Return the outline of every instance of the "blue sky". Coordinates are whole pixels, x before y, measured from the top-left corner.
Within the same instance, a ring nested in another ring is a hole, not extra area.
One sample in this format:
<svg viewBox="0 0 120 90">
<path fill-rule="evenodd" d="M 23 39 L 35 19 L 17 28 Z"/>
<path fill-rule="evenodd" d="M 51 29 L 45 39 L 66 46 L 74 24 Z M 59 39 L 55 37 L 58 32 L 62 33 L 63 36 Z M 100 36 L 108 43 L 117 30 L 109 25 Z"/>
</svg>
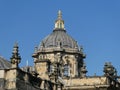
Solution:
<svg viewBox="0 0 120 90">
<path fill-rule="evenodd" d="M 31 57 L 34 51 L 34 47 L 39 45 L 41 40 L 46 36 L 51 33 L 54 27 L 54 22 L 56 19 L 58 10 L 61 10 L 63 14 L 63 18 L 65 22 L 65 27 L 67 31 L 67 33 L 73 37 L 74 39 L 78 41 L 78 44 L 83 46 L 84 47 L 84 51 L 87 56 L 85 60 L 87 67 L 88 71 L 88 75 L 94 75 L 95 72 L 98 75 L 103 75 L 103 67 L 105 62 L 112 62 L 113 65 L 117 68 L 119 76 L 120 74 L 120 42 L 120 1 L 118 0 L 64 0 L 12 0 L 0 0 L 0 51 L 0 55 L 7 59 L 8 61 L 12 54 L 12 52 L 13 46 L 16 41 L 19 43 L 19 48 L 22 59 L 20 66 L 25 66 L 27 60 L 29 61 L 29 65 L 33 65 L 33 58 Z"/>
</svg>

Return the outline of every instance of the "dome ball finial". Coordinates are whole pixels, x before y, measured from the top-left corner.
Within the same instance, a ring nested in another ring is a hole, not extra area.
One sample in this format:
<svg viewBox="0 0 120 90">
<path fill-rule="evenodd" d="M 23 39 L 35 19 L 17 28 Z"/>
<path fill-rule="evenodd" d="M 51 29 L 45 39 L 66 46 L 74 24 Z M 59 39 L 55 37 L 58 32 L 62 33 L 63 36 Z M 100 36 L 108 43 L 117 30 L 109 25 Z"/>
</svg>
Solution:
<svg viewBox="0 0 120 90">
<path fill-rule="evenodd" d="M 62 19 L 62 11 L 60 9 L 58 12 L 58 19 Z"/>
</svg>

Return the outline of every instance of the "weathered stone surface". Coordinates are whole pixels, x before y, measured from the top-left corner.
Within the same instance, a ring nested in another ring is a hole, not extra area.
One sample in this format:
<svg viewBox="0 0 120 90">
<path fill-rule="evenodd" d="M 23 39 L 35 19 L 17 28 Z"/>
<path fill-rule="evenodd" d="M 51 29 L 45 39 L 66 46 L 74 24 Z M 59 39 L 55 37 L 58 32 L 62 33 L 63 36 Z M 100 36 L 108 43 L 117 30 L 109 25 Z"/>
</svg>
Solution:
<svg viewBox="0 0 120 90">
<path fill-rule="evenodd" d="M 117 72 L 115 68 L 109 63 L 106 63 L 104 67 L 104 76 L 95 76 L 89 77 L 85 74 L 87 73 L 86 66 L 84 60 L 86 56 L 83 51 L 83 47 L 79 47 L 76 41 L 69 35 L 67 33 L 64 27 L 64 20 L 62 20 L 62 15 L 61 11 L 59 11 L 57 20 L 55 22 L 55 27 L 52 33 L 42 40 L 41 44 L 37 47 L 36 46 L 35 51 L 33 55 L 34 61 L 34 65 L 33 67 L 27 66 L 20 69 L 18 64 L 20 63 L 21 59 L 21 58 L 18 52 L 18 44 L 15 44 L 13 50 L 11 59 L 11 63 L 0 57 L 0 90 L 120 90 L 120 77 L 117 76 Z"/>
</svg>

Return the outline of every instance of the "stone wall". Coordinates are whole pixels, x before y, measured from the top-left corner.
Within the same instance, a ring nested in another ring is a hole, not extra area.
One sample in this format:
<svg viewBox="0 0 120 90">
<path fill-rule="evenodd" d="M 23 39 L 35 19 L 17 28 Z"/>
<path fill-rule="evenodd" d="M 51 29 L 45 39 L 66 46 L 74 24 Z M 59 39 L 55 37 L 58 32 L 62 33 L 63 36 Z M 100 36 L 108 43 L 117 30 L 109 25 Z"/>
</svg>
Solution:
<svg viewBox="0 0 120 90">
<path fill-rule="evenodd" d="M 107 78 L 105 77 L 87 77 L 85 78 L 77 78 L 73 79 L 75 78 L 69 79 L 71 78 L 67 79 L 64 79 L 64 81 L 65 85 L 64 90 L 108 90 L 106 88 L 110 87 L 109 86 L 108 84 L 107 86 Z M 100 89 L 101 88 L 103 89 Z"/>
<path fill-rule="evenodd" d="M 66 86 L 70 86 L 73 85 L 71 86 L 82 85 L 80 86 L 87 85 L 103 85 L 107 84 L 107 78 L 105 77 L 87 77 L 83 78 L 77 78 L 73 79 L 75 78 L 69 79 L 71 78 L 67 79 L 63 79 L 66 85 Z"/>
</svg>

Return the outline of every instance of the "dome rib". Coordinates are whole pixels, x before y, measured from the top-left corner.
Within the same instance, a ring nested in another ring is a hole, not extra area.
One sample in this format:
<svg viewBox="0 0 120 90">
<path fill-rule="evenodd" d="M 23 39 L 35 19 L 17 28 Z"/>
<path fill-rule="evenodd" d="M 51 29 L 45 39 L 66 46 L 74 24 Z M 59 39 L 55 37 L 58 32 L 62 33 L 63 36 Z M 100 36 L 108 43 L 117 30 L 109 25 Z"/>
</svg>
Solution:
<svg viewBox="0 0 120 90">
<path fill-rule="evenodd" d="M 63 30 L 60 29 L 60 30 L 53 31 L 51 34 L 46 37 L 44 37 L 46 38 L 41 41 L 44 43 L 45 48 L 53 48 L 58 46 L 58 42 L 62 43 L 61 44 L 61 47 L 64 48 L 72 48 L 73 49 L 77 47 L 75 46 L 79 47 L 78 46 L 75 40 L 70 36 Z M 41 44 L 40 45 L 41 47 Z"/>
</svg>

